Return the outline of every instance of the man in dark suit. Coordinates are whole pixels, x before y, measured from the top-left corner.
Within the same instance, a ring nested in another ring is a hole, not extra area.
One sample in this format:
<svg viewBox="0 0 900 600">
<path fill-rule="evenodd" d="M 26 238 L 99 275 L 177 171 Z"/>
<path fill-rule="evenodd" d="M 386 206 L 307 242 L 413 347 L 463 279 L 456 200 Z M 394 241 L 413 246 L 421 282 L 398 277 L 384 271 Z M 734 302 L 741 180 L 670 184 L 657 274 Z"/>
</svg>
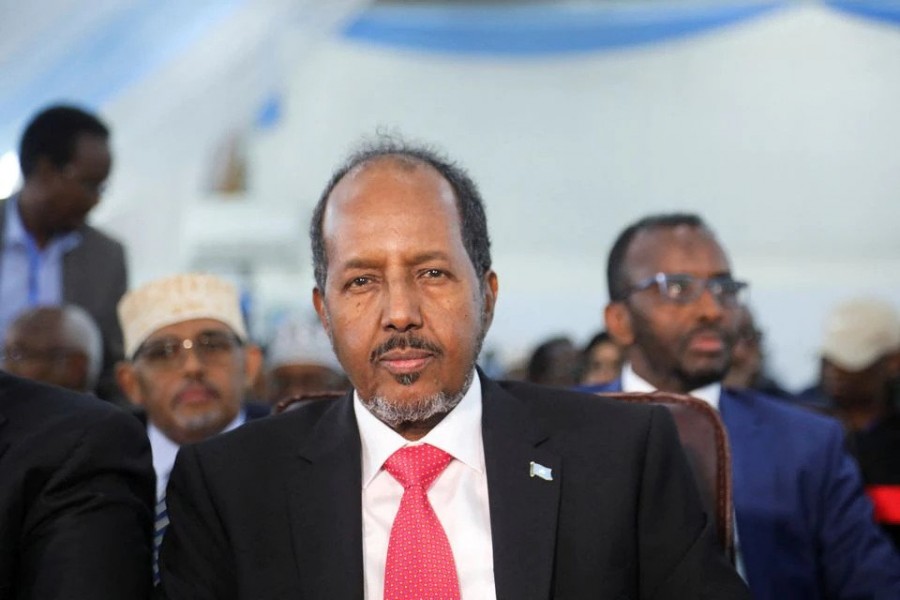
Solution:
<svg viewBox="0 0 900 600">
<path fill-rule="evenodd" d="M 739 321 L 746 284 L 733 278 L 728 258 L 712 232 L 696 215 L 675 214 L 646 217 L 624 230 L 613 245 L 608 261 L 608 282 L 611 301 L 605 311 L 607 329 L 628 351 L 628 361 L 618 382 L 592 390 L 639 392 L 658 390 L 695 395 L 720 410 L 731 443 L 739 563 L 744 569 L 754 599 L 801 599 L 900 598 L 900 561 L 886 538 L 874 524 L 871 504 L 864 495 L 859 470 L 845 450 L 842 427 L 832 419 L 799 409 L 754 390 L 727 390 L 720 383 L 728 370 Z"/>
<path fill-rule="evenodd" d="M 73 599 L 112 600 L 149 598 L 151 589 L 150 556 L 154 480 L 148 443 L 137 421 L 130 415 L 95 398 L 0 373 L 0 599 L 68 600 Z"/>
<path fill-rule="evenodd" d="M 103 367 L 96 391 L 105 400 L 124 401 L 115 383 L 114 366 L 122 357 L 122 339 L 115 312 L 116 304 L 127 288 L 127 274 L 124 250 L 121 244 L 86 223 L 87 215 L 99 201 L 112 164 L 107 126 L 95 116 L 75 107 L 53 106 L 36 115 L 26 128 L 20 144 L 19 158 L 24 179 L 22 190 L 0 203 L 0 339 L 10 321 L 25 309 L 40 305 L 75 304 L 83 308 L 95 319 L 103 335 L 104 355 Z"/>
<path fill-rule="evenodd" d="M 316 285 L 312 299 L 337 355 L 355 389 L 342 399 L 315 402 L 180 451 L 168 488 L 171 524 L 162 552 L 162 589 L 170 600 L 293 598 L 297 599 L 558 598 L 747 598 L 746 588 L 716 547 L 669 413 L 664 408 L 628 405 L 527 384 L 498 385 L 476 370 L 475 361 L 493 315 L 498 286 L 491 262 L 486 220 L 478 191 L 464 171 L 427 151 L 386 142 L 356 154 L 333 176 L 313 214 L 311 233 Z"/>
</svg>

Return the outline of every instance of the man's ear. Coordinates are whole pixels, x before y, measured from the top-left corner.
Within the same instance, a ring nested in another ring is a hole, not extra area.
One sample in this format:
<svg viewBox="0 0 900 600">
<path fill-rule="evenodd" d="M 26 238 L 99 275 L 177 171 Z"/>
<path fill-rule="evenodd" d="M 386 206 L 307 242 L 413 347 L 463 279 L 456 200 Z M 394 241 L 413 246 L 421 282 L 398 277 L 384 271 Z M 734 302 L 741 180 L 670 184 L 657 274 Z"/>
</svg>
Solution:
<svg viewBox="0 0 900 600">
<path fill-rule="evenodd" d="M 498 294 L 498 279 L 496 274 L 493 270 L 489 270 L 484 276 L 482 287 L 483 289 L 483 313 L 482 317 L 485 330 L 489 327 L 492 321 Z"/>
<path fill-rule="evenodd" d="M 256 344 L 249 344 L 244 347 L 244 372 L 247 386 L 250 387 L 256 382 L 263 364 L 263 355 L 261 349 Z"/>
<path fill-rule="evenodd" d="M 127 361 L 120 361 L 115 368 L 115 374 L 116 380 L 119 386 L 131 403 L 136 406 L 143 406 L 143 399 L 140 386 L 133 365 Z"/>
<path fill-rule="evenodd" d="M 611 302 L 605 307 L 604 314 L 606 324 L 606 328 L 610 335 L 621 347 L 626 348 L 632 345 L 634 341 L 634 336 L 632 326 L 631 316 L 624 302 Z"/>
<path fill-rule="evenodd" d="M 324 293 L 317 287 L 313 288 L 312 296 L 313 304 L 316 312 L 323 327 L 330 338 L 331 336 L 330 325 L 325 304 Z"/>
<path fill-rule="evenodd" d="M 88 375 L 89 365 L 89 359 L 85 353 L 79 351 L 69 356 L 66 365 L 67 372 L 69 381 L 76 382 L 80 390 L 87 392 L 91 391 L 88 385 L 89 373 Z"/>
</svg>

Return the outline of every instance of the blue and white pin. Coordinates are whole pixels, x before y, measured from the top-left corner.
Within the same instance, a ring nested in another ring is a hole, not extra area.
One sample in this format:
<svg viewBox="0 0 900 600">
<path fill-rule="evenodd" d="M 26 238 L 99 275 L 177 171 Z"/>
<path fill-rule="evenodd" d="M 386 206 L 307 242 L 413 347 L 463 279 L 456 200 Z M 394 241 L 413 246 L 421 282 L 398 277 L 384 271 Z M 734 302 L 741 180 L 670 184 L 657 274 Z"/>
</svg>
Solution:
<svg viewBox="0 0 900 600">
<path fill-rule="evenodd" d="M 547 481 L 553 481 L 552 469 L 532 461 L 530 464 L 530 477 L 538 477 Z"/>
</svg>

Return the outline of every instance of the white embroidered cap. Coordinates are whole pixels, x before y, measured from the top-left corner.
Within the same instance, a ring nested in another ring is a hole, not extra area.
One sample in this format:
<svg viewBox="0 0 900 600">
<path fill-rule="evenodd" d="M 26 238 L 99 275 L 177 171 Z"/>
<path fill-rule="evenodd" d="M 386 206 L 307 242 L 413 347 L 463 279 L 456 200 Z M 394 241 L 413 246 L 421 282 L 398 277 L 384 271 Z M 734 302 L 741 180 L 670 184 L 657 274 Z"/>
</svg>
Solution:
<svg viewBox="0 0 900 600">
<path fill-rule="evenodd" d="M 152 281 L 127 293 L 119 302 L 117 309 L 120 324 L 123 332 L 125 356 L 130 358 L 147 338 L 161 328 L 188 320 L 199 319 L 212 319 L 220 321 L 229 327 L 242 340 L 247 341 L 247 334 L 241 310 L 237 288 L 228 281 L 209 274 L 181 274 Z"/>
<path fill-rule="evenodd" d="M 344 372 L 335 355 L 328 337 L 318 320 L 311 317 L 305 319 L 297 316 L 287 318 L 280 323 L 270 344 L 267 352 L 269 369 L 273 369 L 284 365 L 313 365 L 325 367 L 339 373 Z"/>
</svg>

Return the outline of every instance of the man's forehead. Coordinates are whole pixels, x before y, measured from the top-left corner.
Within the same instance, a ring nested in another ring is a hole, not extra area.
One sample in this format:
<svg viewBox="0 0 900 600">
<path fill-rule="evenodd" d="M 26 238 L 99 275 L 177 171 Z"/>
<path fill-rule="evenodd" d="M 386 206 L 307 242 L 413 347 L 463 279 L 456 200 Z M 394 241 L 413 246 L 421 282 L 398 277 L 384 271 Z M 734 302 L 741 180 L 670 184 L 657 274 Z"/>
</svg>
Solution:
<svg viewBox="0 0 900 600">
<path fill-rule="evenodd" d="M 345 225 L 349 217 L 353 223 L 365 225 L 367 221 L 380 216 L 386 216 L 392 219 L 422 213 L 458 216 L 454 191 L 450 184 L 436 169 L 425 163 L 409 163 L 402 161 L 402 157 L 388 156 L 365 164 L 347 174 L 332 190 L 325 211 L 323 227 L 326 234 L 337 224 L 336 216 Z M 447 212 L 434 213 L 436 206 L 446 206 Z M 354 219 L 357 215 L 362 216 L 364 220 Z"/>
<path fill-rule="evenodd" d="M 680 268 L 690 270 L 695 263 L 697 268 L 703 268 L 712 262 L 717 270 L 728 270 L 728 258 L 712 232 L 708 228 L 689 225 L 679 225 L 671 227 L 656 227 L 640 231 L 634 237 L 625 256 L 626 268 L 631 269 L 649 268 L 655 270 L 666 270 L 666 265 L 684 265 Z"/>
<path fill-rule="evenodd" d="M 59 318 L 55 318 L 46 322 L 28 321 L 12 325 L 9 329 L 6 336 L 8 343 L 18 345 L 30 347 L 47 345 L 48 344 L 62 344 L 65 340 L 65 333 Z"/>
<path fill-rule="evenodd" d="M 451 202 L 455 201 L 452 187 L 439 171 L 429 164 L 421 160 L 403 155 L 384 155 L 366 161 L 354 167 L 336 184 L 328 199 L 328 209 L 346 209 L 360 201 L 389 201 L 395 198 L 388 194 L 378 194 L 385 189 L 400 190 L 406 189 L 424 191 L 429 190 L 436 193 L 420 195 L 423 200 L 439 198 Z"/>
<path fill-rule="evenodd" d="M 219 331 L 226 333 L 236 334 L 228 325 L 221 321 L 214 319 L 202 318 L 182 321 L 159 328 L 150 334 L 146 339 L 150 340 L 173 336 L 194 335 L 203 331 Z"/>
</svg>

